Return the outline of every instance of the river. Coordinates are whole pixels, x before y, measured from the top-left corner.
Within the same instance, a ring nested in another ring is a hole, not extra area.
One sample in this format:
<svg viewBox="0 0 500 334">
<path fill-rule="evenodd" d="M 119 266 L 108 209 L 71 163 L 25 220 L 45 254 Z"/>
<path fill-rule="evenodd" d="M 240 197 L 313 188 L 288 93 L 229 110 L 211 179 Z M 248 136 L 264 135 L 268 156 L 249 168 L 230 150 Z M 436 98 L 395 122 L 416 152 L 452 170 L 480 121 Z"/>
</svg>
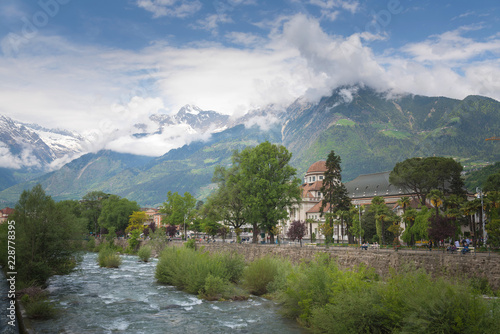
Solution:
<svg viewBox="0 0 500 334">
<path fill-rule="evenodd" d="M 246 301 L 208 302 L 178 290 L 174 287 L 157 283 L 154 277 L 157 260 L 147 263 L 138 262 L 138 256 L 122 256 L 123 262 L 119 268 L 111 269 L 98 267 L 96 253 L 87 253 L 76 271 L 68 275 L 51 277 L 49 284 L 50 298 L 60 310 L 59 318 L 45 321 L 32 321 L 33 328 L 39 333 L 138 333 L 156 334 L 160 333 L 306 333 L 295 322 L 282 318 L 278 313 L 278 307 L 274 302 L 258 297 L 252 297 Z"/>
</svg>

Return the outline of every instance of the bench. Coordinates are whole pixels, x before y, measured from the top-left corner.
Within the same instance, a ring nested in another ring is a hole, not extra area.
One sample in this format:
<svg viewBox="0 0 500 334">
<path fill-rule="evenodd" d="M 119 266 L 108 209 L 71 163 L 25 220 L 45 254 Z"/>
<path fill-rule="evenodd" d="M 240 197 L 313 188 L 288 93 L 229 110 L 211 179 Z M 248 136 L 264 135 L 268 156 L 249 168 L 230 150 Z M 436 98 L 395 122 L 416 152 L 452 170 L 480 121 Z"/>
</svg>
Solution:
<svg viewBox="0 0 500 334">
<path fill-rule="evenodd" d="M 368 247 L 371 249 L 379 249 L 380 247 L 380 245 L 378 244 L 373 244 Z"/>
<path fill-rule="evenodd" d="M 469 249 L 468 253 L 469 252 L 474 252 L 475 254 L 475 247 L 468 247 Z M 462 251 L 464 247 L 460 246 L 461 247 L 457 247 L 457 252 L 462 252 Z"/>
</svg>

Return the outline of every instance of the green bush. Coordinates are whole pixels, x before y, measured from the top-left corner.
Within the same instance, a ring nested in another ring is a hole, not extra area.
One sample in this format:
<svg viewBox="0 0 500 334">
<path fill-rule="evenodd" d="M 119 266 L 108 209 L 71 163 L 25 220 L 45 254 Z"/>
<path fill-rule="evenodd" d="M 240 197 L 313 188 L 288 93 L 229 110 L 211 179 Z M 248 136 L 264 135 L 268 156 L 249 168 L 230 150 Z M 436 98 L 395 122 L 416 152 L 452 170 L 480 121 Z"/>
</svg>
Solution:
<svg viewBox="0 0 500 334">
<path fill-rule="evenodd" d="M 57 310 L 54 304 L 47 300 L 47 293 L 39 288 L 37 287 L 30 287 L 24 290 L 28 292 L 22 296 L 21 301 L 26 311 L 27 318 L 35 319 L 39 319 L 44 320 L 54 318 L 57 314 Z"/>
<path fill-rule="evenodd" d="M 137 229 L 130 231 L 130 238 L 128 241 L 129 245 L 129 249 L 131 253 L 135 253 L 140 244 L 140 240 L 139 239 L 141 232 L 141 231 Z"/>
<path fill-rule="evenodd" d="M 256 260 L 249 264 L 245 269 L 243 273 L 243 286 L 251 293 L 257 295 L 262 295 L 267 293 L 276 291 L 286 280 L 286 275 L 291 269 L 289 262 L 279 258 L 275 258 L 268 256 Z M 273 284 L 276 282 L 280 282 L 280 284 Z"/>
<path fill-rule="evenodd" d="M 186 248 L 193 249 L 193 250 L 196 249 L 196 243 L 194 239 L 190 239 L 184 243 L 184 245 Z"/>
<path fill-rule="evenodd" d="M 469 284 L 450 282 L 442 278 L 434 279 L 424 271 L 406 268 L 399 273 L 392 273 L 386 283 L 380 284 L 373 272 L 361 266 L 354 270 L 342 271 L 325 255 L 321 255 L 309 264 L 302 264 L 294 269 L 288 277 L 285 291 L 281 294 L 284 314 L 297 320 L 317 333 L 493 333 L 500 325 L 498 300 L 486 301 L 477 292 L 484 288 L 484 283 L 477 281 L 475 289 L 470 288 Z"/>
<path fill-rule="evenodd" d="M 111 247 L 107 246 L 109 247 L 102 247 L 98 255 L 98 262 L 100 267 L 113 268 L 118 268 L 122 262 L 121 257 L 117 254 L 115 249 Z"/>
<path fill-rule="evenodd" d="M 210 273 L 205 280 L 205 285 L 203 291 L 200 291 L 199 295 L 204 298 L 208 300 L 217 300 L 221 298 L 225 293 L 228 289 L 229 283 L 220 277 L 212 276 Z"/>
<path fill-rule="evenodd" d="M 159 259 L 155 274 L 156 279 L 161 283 L 173 285 L 189 293 L 205 295 L 206 281 L 208 276 L 217 277 L 228 283 L 237 281 L 243 269 L 243 257 L 232 254 L 215 254 L 211 256 L 208 253 L 195 251 L 189 248 L 168 248 L 163 251 Z"/>
<path fill-rule="evenodd" d="M 96 237 L 91 236 L 87 243 L 86 248 L 89 251 L 93 252 L 96 247 L 95 238 Z"/>
<path fill-rule="evenodd" d="M 147 246 L 144 246 L 140 248 L 138 252 L 138 255 L 141 261 L 146 262 L 148 262 L 151 256 L 152 251 L 151 247 Z"/>
</svg>

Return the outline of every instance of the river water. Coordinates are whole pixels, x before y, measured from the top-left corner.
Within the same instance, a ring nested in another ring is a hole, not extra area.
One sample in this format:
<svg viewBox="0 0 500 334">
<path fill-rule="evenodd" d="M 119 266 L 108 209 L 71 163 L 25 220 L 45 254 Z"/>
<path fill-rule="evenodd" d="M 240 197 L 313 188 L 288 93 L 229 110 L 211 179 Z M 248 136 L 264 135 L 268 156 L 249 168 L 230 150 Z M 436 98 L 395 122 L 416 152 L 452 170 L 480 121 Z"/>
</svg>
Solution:
<svg viewBox="0 0 500 334">
<path fill-rule="evenodd" d="M 52 277 L 49 282 L 50 297 L 60 310 L 60 316 L 56 319 L 44 321 L 31 321 L 37 333 L 138 333 L 156 334 L 160 333 L 306 333 L 293 322 L 283 318 L 277 313 L 278 307 L 271 301 L 258 297 L 251 297 L 248 301 L 208 302 L 178 290 L 174 287 L 157 283 L 154 277 L 157 260 L 147 263 L 140 263 L 137 256 L 122 256 L 123 262 L 119 269 L 100 268 L 97 263 L 97 253 L 87 253 L 76 271 L 69 275 Z"/>
</svg>

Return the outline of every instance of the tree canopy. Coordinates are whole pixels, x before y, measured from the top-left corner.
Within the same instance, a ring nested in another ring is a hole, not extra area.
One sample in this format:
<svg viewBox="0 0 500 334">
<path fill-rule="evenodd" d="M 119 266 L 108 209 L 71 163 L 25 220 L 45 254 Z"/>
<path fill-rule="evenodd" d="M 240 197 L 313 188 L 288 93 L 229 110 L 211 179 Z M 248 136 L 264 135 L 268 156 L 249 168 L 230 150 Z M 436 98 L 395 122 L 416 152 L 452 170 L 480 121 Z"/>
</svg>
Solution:
<svg viewBox="0 0 500 334">
<path fill-rule="evenodd" d="M 414 192 L 419 199 L 420 203 L 425 205 L 426 196 L 431 190 L 436 189 L 441 191 L 445 195 L 455 194 L 461 196 L 465 196 L 464 184 L 461 175 L 463 168 L 458 162 L 451 158 L 437 157 L 429 157 L 425 158 L 413 158 L 397 163 L 391 172 L 389 178 L 391 184 L 404 188 L 405 190 Z"/>
</svg>

